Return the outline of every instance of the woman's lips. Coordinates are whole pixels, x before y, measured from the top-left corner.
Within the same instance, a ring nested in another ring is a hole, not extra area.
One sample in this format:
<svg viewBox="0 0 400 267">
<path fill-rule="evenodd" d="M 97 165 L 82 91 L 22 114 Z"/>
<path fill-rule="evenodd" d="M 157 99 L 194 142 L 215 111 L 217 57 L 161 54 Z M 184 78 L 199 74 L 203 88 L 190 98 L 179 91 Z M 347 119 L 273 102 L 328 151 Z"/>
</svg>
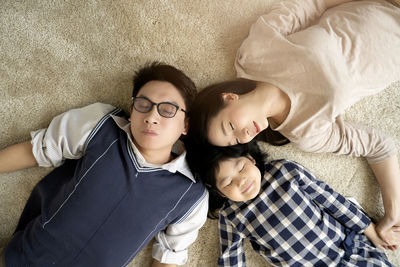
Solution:
<svg viewBox="0 0 400 267">
<path fill-rule="evenodd" d="M 242 191 L 243 194 L 247 193 L 249 191 L 251 191 L 249 190 L 253 187 L 254 183 L 255 182 L 251 182 L 246 188 L 244 191 Z"/>
<path fill-rule="evenodd" d="M 254 121 L 253 120 L 254 127 L 255 125 L 256 133 L 257 135 L 260 131 L 260 128 L 256 122 Z"/>
</svg>

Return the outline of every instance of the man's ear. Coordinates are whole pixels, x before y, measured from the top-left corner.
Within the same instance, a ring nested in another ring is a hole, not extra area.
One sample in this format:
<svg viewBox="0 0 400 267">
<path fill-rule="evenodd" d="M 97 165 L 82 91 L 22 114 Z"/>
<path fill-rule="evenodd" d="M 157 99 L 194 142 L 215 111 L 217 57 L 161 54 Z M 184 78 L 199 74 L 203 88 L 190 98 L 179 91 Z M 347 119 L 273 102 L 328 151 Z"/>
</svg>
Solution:
<svg viewBox="0 0 400 267">
<path fill-rule="evenodd" d="M 132 113 L 133 109 L 133 105 L 131 105 L 129 110 L 130 112 L 129 111 L 129 116 L 128 121 L 130 121 L 130 117 Z"/>
<path fill-rule="evenodd" d="M 184 127 L 184 131 L 182 133 L 183 135 L 187 135 L 189 128 L 190 123 L 190 119 L 188 116 L 186 119 L 185 117 L 184 125 L 185 123 Z"/>
<path fill-rule="evenodd" d="M 228 103 L 239 99 L 239 95 L 234 93 L 222 93 L 221 96 L 224 103 Z"/>
</svg>

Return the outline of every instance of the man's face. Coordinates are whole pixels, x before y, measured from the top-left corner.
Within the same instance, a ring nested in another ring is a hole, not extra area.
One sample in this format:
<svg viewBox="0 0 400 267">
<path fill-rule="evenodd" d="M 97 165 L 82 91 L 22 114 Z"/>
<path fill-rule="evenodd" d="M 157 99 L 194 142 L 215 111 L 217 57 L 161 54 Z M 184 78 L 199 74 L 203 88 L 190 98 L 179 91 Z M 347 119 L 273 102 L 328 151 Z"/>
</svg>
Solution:
<svg viewBox="0 0 400 267">
<path fill-rule="evenodd" d="M 170 154 L 173 144 L 178 140 L 181 134 L 187 134 L 187 124 L 185 118 L 185 113 L 181 109 L 186 110 L 185 102 L 179 91 L 171 84 L 167 82 L 157 81 L 150 81 L 143 86 L 138 93 L 136 97 L 144 97 L 155 103 L 166 102 L 172 103 L 179 106 L 179 109 L 174 117 L 170 118 L 163 117 L 159 114 L 155 105 L 151 109 L 149 112 L 145 113 L 138 112 L 135 108 L 131 108 L 131 114 L 130 118 L 131 124 L 131 130 L 135 143 L 142 154 L 159 153 L 166 153 Z"/>
</svg>

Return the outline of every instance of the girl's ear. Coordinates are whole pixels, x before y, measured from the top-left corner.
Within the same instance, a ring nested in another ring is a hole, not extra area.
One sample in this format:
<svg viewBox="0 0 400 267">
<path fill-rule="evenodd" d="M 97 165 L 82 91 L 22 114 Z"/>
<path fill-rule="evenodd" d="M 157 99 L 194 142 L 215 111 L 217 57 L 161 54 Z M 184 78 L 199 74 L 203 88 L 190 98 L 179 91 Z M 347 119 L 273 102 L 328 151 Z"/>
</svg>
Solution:
<svg viewBox="0 0 400 267">
<path fill-rule="evenodd" d="M 246 156 L 255 166 L 256 162 L 255 159 L 249 154 L 247 154 Z"/>
<path fill-rule="evenodd" d="M 221 96 L 224 103 L 226 104 L 228 103 L 239 99 L 239 95 L 234 93 L 222 93 Z"/>
<path fill-rule="evenodd" d="M 218 194 L 222 197 L 227 198 L 223 193 L 218 190 L 217 189 Z"/>
<path fill-rule="evenodd" d="M 211 185 L 207 183 L 204 184 L 206 187 L 207 188 L 211 190 L 212 188 L 212 191 L 216 192 L 221 196 L 225 198 L 228 198 L 221 192 L 219 192 L 221 191 L 216 188 L 214 190 Z"/>
</svg>

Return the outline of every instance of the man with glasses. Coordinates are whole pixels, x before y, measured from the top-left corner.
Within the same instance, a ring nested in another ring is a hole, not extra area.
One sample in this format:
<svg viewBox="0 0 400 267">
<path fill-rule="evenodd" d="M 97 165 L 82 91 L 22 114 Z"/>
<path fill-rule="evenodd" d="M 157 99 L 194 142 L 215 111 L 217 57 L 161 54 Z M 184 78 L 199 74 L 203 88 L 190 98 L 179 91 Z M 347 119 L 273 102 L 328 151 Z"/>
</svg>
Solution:
<svg viewBox="0 0 400 267">
<path fill-rule="evenodd" d="M 25 207 L 12 239 L 5 249 L 5 260 L 8 266 L 126 266 L 152 238 L 156 237 L 153 247 L 153 266 L 176 266 L 186 263 L 188 246 L 195 241 L 199 228 L 205 223 L 208 207 L 208 194 L 202 183 L 194 178 L 186 163 L 184 147 L 177 141 L 181 135 L 185 135 L 188 129 L 188 120 L 186 113 L 190 108 L 196 92 L 195 85 L 184 73 L 169 65 L 153 63 L 136 72 L 129 118 L 125 117 L 121 109 L 105 104 L 98 103 L 79 109 L 71 110 L 54 118 L 48 128 L 32 132 L 32 140 L 9 147 L 0 151 L 0 172 L 9 172 L 36 165 L 57 167 L 36 185 Z"/>
</svg>

